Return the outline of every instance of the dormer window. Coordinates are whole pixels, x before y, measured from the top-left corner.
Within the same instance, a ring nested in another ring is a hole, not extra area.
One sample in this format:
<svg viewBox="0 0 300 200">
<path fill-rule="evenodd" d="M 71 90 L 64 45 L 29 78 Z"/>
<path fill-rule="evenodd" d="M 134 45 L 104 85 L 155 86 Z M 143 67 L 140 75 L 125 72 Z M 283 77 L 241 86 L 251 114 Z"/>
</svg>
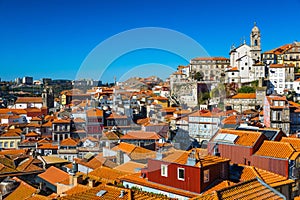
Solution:
<svg viewBox="0 0 300 200">
<path fill-rule="evenodd" d="M 178 168 L 177 171 L 177 176 L 178 180 L 183 180 L 184 181 L 185 174 L 183 173 L 185 173 L 184 168 Z"/>
</svg>

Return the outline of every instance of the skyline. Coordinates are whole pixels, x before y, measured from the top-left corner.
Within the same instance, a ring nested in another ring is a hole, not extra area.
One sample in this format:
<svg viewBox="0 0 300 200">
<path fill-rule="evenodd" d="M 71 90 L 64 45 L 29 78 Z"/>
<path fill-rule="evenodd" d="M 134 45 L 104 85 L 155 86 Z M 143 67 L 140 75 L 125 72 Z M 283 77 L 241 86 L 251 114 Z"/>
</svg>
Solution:
<svg viewBox="0 0 300 200">
<path fill-rule="evenodd" d="M 15 0 L 0 0 L 0 24 L 3 30 L 0 36 L 0 43 L 1 58 L 0 67 L 2 71 L 0 75 L 1 80 L 12 80 L 17 77 L 32 76 L 36 79 L 47 77 L 55 79 L 74 79 L 83 61 L 98 44 L 115 35 L 128 30 L 143 27 L 159 27 L 174 30 L 188 36 L 198 42 L 207 51 L 209 56 L 220 56 L 229 57 L 229 49 L 232 44 L 238 45 L 245 39 L 249 45 L 249 35 L 255 21 L 262 32 L 262 46 L 263 52 L 299 39 L 300 23 L 297 19 L 297 10 L 300 5 L 300 0 L 287 1 L 283 6 L 280 1 L 270 2 L 251 1 L 251 5 L 241 5 L 235 1 L 191 1 L 187 2 L 179 1 L 114 1 L 110 2 L 100 1 L 43 1 L 31 0 L 27 1 Z M 114 75 L 120 78 L 133 67 L 155 63 L 167 65 L 175 70 L 178 65 L 186 65 L 183 59 L 165 52 L 147 49 L 147 50 L 131 52 L 122 56 L 113 62 L 110 66 L 113 70 L 111 76 L 107 75 L 103 82 L 111 81 Z"/>
</svg>

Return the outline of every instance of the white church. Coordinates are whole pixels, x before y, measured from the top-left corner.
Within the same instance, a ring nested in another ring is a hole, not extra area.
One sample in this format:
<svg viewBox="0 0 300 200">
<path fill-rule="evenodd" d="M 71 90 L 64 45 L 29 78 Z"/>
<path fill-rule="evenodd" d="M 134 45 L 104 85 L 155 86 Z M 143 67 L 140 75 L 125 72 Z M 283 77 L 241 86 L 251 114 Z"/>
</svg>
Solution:
<svg viewBox="0 0 300 200">
<path fill-rule="evenodd" d="M 230 65 L 225 71 L 225 83 L 242 83 L 251 82 L 257 80 L 265 76 L 265 69 L 264 64 L 260 62 L 261 60 L 261 35 L 259 29 L 255 23 L 251 31 L 250 38 L 250 46 L 244 41 L 240 46 L 236 47 L 232 46 L 230 53 Z"/>
</svg>

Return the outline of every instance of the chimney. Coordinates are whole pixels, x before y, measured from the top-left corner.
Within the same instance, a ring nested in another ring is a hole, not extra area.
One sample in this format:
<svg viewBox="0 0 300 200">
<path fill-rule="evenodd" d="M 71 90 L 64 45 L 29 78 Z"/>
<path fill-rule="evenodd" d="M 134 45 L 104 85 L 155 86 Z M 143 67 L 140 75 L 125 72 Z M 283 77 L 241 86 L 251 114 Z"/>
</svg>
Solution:
<svg viewBox="0 0 300 200">
<path fill-rule="evenodd" d="M 194 148 L 189 155 L 187 161 L 186 165 L 191 166 L 195 166 L 196 162 L 195 152 Z"/>
<path fill-rule="evenodd" d="M 124 153 L 120 150 L 117 151 L 116 160 L 116 164 L 120 165 L 124 163 Z"/>
<path fill-rule="evenodd" d="M 90 179 L 88 181 L 88 186 L 90 187 L 94 187 L 94 180 Z"/>
</svg>

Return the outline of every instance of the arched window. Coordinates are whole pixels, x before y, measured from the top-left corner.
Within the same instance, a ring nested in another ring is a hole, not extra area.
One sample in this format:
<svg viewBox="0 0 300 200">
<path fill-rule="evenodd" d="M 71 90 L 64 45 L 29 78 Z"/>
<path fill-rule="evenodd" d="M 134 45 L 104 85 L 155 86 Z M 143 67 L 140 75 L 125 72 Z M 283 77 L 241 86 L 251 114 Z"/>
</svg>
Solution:
<svg viewBox="0 0 300 200">
<path fill-rule="evenodd" d="M 254 40 L 254 46 L 257 46 L 258 45 L 258 41 L 256 40 Z"/>
</svg>

